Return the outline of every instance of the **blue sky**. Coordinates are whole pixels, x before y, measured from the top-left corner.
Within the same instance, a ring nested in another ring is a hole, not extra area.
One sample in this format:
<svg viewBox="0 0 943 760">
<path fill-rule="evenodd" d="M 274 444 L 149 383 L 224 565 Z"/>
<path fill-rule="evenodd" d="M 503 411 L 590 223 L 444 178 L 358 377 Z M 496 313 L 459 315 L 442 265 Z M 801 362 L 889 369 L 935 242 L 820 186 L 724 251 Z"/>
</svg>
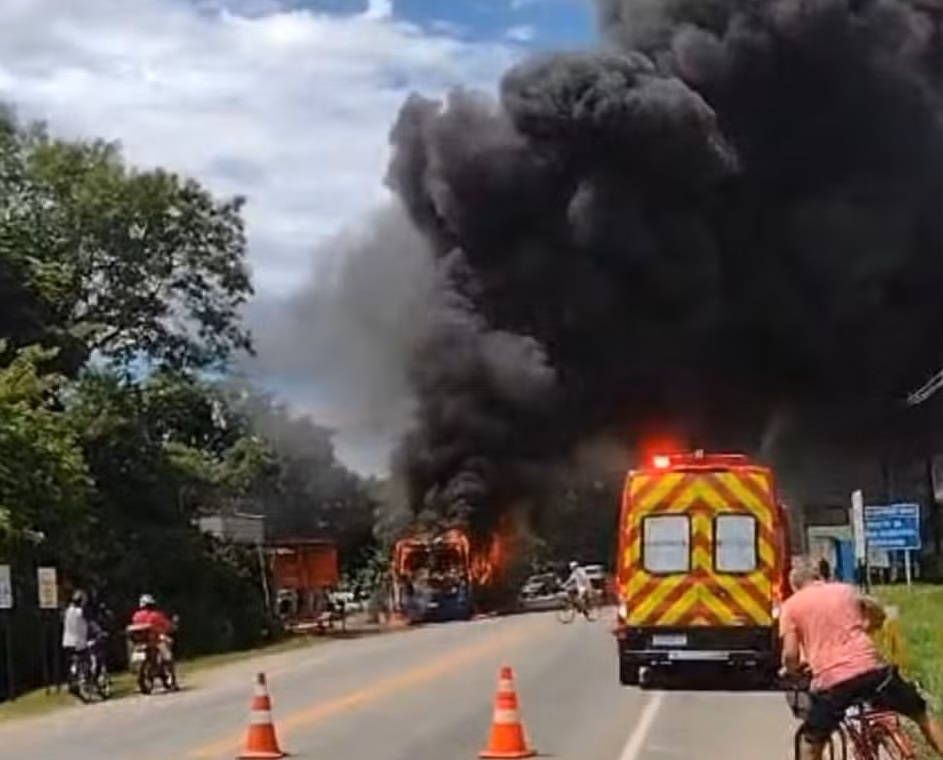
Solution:
<svg viewBox="0 0 943 760">
<path fill-rule="evenodd" d="M 453 26 L 457 32 L 467 39 L 487 40 L 502 39 L 512 29 L 529 38 L 529 47 L 540 49 L 583 44 L 592 40 L 594 33 L 591 0 L 394 0 L 393 9 L 394 17 L 423 25 L 437 25 L 442 23 Z M 306 7 L 316 11 L 351 15 L 362 12 L 365 0 L 293 0 L 295 7 Z"/>
<path fill-rule="evenodd" d="M 248 314 L 260 348 L 259 377 L 270 387 L 284 392 L 295 407 L 338 429 L 337 446 L 345 459 L 361 469 L 377 470 L 408 417 L 407 406 L 379 392 L 403 385 L 402 368 L 385 366 L 378 386 L 362 380 L 379 367 L 366 347 L 339 342 L 338 335 L 361 331 L 366 315 L 351 313 L 331 287 L 350 247 L 337 239 L 365 227 L 363 219 L 390 200 L 381 182 L 388 156 L 388 131 L 402 102 L 413 90 L 437 97 L 455 85 L 492 92 L 504 68 L 535 50 L 589 45 L 594 37 L 591 0 L 3 0 L 0 4 L 0 99 L 27 117 L 47 120 L 55 133 L 71 137 L 101 137 L 122 142 L 128 160 L 143 167 L 162 166 L 196 177 L 219 195 L 245 195 L 250 257 L 257 296 Z M 279 333 L 277 316 L 299 300 L 318 314 L 299 335 Z M 367 315 L 376 322 L 396 318 L 416 300 L 411 296 L 380 314 Z"/>
</svg>

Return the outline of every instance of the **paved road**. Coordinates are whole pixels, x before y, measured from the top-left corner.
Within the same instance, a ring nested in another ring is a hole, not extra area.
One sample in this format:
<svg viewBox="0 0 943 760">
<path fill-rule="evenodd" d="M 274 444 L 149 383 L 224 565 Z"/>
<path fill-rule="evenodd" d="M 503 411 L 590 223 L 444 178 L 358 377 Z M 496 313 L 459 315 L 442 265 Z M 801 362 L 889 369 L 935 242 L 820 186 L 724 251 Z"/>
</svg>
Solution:
<svg viewBox="0 0 943 760">
<path fill-rule="evenodd" d="M 752 760 L 758 757 L 787 757 L 792 725 L 781 695 L 698 691 L 643 691 L 618 686 L 608 620 L 562 626 L 550 612 L 516 617 L 437 626 L 321 646 L 265 658 L 212 673 L 183 692 L 67 710 L 59 714 L 0 727 L 3 756 L 66 760 L 215 760 L 236 757 L 241 747 L 256 668 L 268 673 L 275 717 L 283 748 L 297 758 L 371 758 L 375 760 L 456 760 L 476 758 L 487 737 L 498 667 L 505 662 L 515 668 L 522 713 L 528 734 L 540 755 L 561 760 Z"/>
</svg>

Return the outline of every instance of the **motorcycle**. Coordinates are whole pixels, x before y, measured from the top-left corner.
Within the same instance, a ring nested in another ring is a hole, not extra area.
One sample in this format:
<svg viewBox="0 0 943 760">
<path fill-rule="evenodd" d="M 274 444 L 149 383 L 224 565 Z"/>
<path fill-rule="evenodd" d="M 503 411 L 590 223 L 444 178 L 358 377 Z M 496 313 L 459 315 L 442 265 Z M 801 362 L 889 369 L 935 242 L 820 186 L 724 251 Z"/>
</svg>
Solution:
<svg viewBox="0 0 943 760">
<path fill-rule="evenodd" d="M 133 624 L 126 627 L 126 633 L 130 649 L 129 660 L 130 668 L 141 694 L 147 695 L 152 693 L 156 682 L 160 680 L 166 691 L 179 691 L 172 655 L 172 639 L 168 636 L 159 636 L 149 624 Z M 177 622 L 176 616 L 174 622 L 175 626 Z"/>
</svg>

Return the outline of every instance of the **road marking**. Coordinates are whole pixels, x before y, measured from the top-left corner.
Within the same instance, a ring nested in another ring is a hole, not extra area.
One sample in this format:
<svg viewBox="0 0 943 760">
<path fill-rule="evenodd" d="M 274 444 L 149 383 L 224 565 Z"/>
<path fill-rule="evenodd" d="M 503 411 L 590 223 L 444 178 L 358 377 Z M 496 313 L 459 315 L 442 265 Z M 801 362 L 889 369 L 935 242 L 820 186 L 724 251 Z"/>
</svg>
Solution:
<svg viewBox="0 0 943 760">
<path fill-rule="evenodd" d="M 638 760 L 643 748 L 644 743 L 662 705 L 664 698 L 664 692 L 658 692 L 646 703 L 636 724 L 618 760 Z"/>
<path fill-rule="evenodd" d="M 457 666 L 471 663 L 521 641 L 532 640 L 535 632 L 534 625 L 526 623 L 479 644 L 462 648 L 436 658 L 418 668 L 397 674 L 341 696 L 322 701 L 279 717 L 276 704 L 275 717 L 277 730 L 281 733 L 305 726 L 309 726 L 333 716 L 394 695 L 409 688 L 428 682 L 455 670 Z M 187 755 L 188 760 L 207 760 L 239 749 L 244 739 L 244 730 L 195 749 Z M 544 630 L 553 630 L 547 626 Z"/>
</svg>

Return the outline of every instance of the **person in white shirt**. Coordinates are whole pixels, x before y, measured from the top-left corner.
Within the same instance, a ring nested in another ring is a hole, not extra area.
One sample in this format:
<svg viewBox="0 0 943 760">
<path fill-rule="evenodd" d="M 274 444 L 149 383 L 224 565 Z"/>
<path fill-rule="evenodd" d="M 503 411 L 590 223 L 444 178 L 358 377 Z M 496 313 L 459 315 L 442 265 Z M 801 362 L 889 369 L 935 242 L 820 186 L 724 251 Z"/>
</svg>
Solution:
<svg viewBox="0 0 943 760">
<path fill-rule="evenodd" d="M 569 562 L 570 575 L 563 585 L 564 589 L 575 589 L 577 598 L 576 600 L 583 615 L 588 617 L 589 613 L 589 605 L 592 586 L 587 573 L 576 561 Z"/>
<path fill-rule="evenodd" d="M 85 611 L 86 598 L 84 592 L 79 590 L 74 593 L 69 605 L 64 612 L 63 621 L 62 646 L 65 656 L 65 661 L 69 669 L 69 673 L 73 673 L 73 665 L 77 658 L 87 656 L 89 644 L 89 626 Z M 70 688 L 76 688 L 74 684 L 70 683 Z"/>
</svg>

